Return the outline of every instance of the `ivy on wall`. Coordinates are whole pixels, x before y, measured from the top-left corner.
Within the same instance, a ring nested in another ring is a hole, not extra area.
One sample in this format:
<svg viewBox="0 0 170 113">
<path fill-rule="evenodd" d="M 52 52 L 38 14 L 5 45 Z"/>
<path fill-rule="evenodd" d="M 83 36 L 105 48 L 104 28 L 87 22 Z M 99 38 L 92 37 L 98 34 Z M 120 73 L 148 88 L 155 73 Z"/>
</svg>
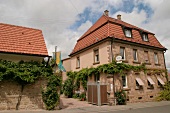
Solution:
<svg viewBox="0 0 170 113">
<path fill-rule="evenodd" d="M 133 66 L 128 64 L 122 63 L 116 63 L 116 61 L 113 61 L 113 62 L 106 64 L 101 65 L 95 68 L 94 67 L 88 68 L 84 68 L 77 72 L 67 72 L 68 79 L 66 80 L 64 84 L 68 84 L 69 82 L 67 81 L 71 80 L 71 82 L 68 86 L 69 87 L 65 87 L 64 92 L 68 92 L 68 91 L 73 93 L 75 89 L 74 88 L 74 87 L 70 87 L 70 84 L 73 84 L 71 85 L 75 86 L 77 82 L 78 81 L 76 80 L 81 81 L 83 87 L 86 92 L 87 88 L 87 82 L 88 76 L 97 75 L 100 73 L 105 73 L 114 75 L 118 74 L 122 76 L 124 76 L 128 71 L 132 70 L 136 72 L 144 71 L 144 73 L 151 73 L 153 74 L 165 72 L 165 76 L 167 71 L 168 70 L 156 69 L 147 69 L 145 65 L 146 64 L 142 64 L 138 66 Z"/>
<path fill-rule="evenodd" d="M 163 89 L 156 98 L 157 101 L 162 101 L 162 100 L 166 101 L 170 101 L 170 83 L 168 81 L 163 87 Z"/>
<path fill-rule="evenodd" d="M 51 65 L 46 65 L 46 62 L 42 61 L 43 62 L 32 61 L 26 62 L 22 61 L 18 62 L 14 62 L 0 59 L 0 82 L 4 80 L 9 80 L 16 81 L 19 85 L 20 83 L 21 88 L 21 92 L 18 98 L 18 102 L 16 106 L 16 110 L 20 109 L 19 108 L 20 103 L 22 95 L 24 88 L 27 84 L 31 84 L 33 83 L 41 77 L 45 77 L 48 81 L 47 88 L 45 91 L 42 91 L 43 100 L 46 105 L 47 109 L 50 110 L 54 109 L 54 107 L 48 107 L 51 106 L 55 106 L 56 104 L 59 100 L 59 96 L 57 94 L 53 94 L 57 92 L 56 86 L 61 86 L 61 79 L 57 76 L 53 74 L 53 69 Z M 52 92 L 51 95 L 47 95 L 51 92 Z M 48 103 L 50 100 L 50 106 Z M 52 101 L 54 102 L 51 102 Z"/>
<path fill-rule="evenodd" d="M 116 63 L 114 60 L 112 63 L 106 64 L 101 65 L 95 68 L 91 67 L 92 68 L 84 68 L 77 72 L 67 72 L 68 79 L 72 79 L 72 85 L 74 82 L 75 84 L 77 80 L 81 81 L 82 83 L 82 87 L 83 85 L 84 90 L 87 90 L 87 82 L 88 76 L 97 75 L 100 73 L 116 74 L 118 73 L 123 76 L 126 72 L 131 70 L 135 71 L 139 71 L 143 70 L 146 71 L 146 68 L 144 64 L 143 64 L 139 66 L 133 66 L 128 64 L 120 63 Z M 67 79 L 66 82 L 67 84 Z M 74 79 L 75 78 L 77 79 Z"/>
<path fill-rule="evenodd" d="M 61 76 L 58 76 L 54 74 L 48 77 L 48 81 L 46 89 L 42 90 L 42 98 L 44 103 L 45 103 L 47 111 L 48 110 L 54 110 L 57 105 L 59 105 L 59 101 L 60 97 L 59 92 L 62 80 L 61 81 Z"/>
</svg>

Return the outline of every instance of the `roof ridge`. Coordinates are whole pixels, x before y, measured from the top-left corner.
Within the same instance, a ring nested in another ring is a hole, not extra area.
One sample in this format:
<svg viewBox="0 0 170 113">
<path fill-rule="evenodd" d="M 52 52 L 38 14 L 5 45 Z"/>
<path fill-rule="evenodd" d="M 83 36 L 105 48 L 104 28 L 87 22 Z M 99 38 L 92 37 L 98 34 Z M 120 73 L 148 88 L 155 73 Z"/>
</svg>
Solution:
<svg viewBox="0 0 170 113">
<path fill-rule="evenodd" d="M 102 40 L 108 37 L 114 37 L 119 40 L 128 41 L 135 43 L 143 44 L 148 46 L 152 46 L 158 48 L 165 49 L 158 40 L 155 36 L 155 34 L 142 28 L 141 26 L 141 28 L 131 24 L 118 19 L 114 18 L 104 15 L 102 15 L 85 33 L 78 39 L 76 44 L 73 50 L 70 55 L 71 55 L 77 52 L 78 51 L 82 50 L 82 49 L 90 46 L 93 44 L 97 43 L 97 42 Z M 126 27 L 134 30 L 132 30 L 133 33 L 136 38 L 131 39 L 129 38 L 125 38 L 125 35 L 122 27 Z M 146 32 L 148 35 L 149 40 L 151 40 L 154 42 L 147 42 L 149 43 L 143 42 L 141 35 L 141 31 L 144 32 Z M 101 39 L 98 39 L 99 38 Z"/>
<path fill-rule="evenodd" d="M 126 22 L 122 20 L 117 19 L 112 17 L 108 17 L 109 19 L 114 19 L 115 23 L 122 25 L 127 24 L 127 25 L 132 26 L 132 27 L 137 29 L 140 30 L 141 30 L 148 33 L 152 34 L 156 35 L 155 34 L 149 31 L 144 29 L 131 24 Z M 121 21 L 122 23 L 122 24 L 120 23 Z M 110 21 L 112 20 L 109 20 L 109 22 Z M 112 21 L 112 22 L 113 22 L 114 21 Z M 125 24 L 123 24 L 123 23 L 124 23 Z"/>
<path fill-rule="evenodd" d="M 96 28 L 89 32 L 90 29 L 91 29 L 92 27 L 94 27 L 95 24 L 97 24 L 98 21 L 103 17 L 108 21 L 108 17 L 107 17 L 104 14 L 77 41 L 79 41 L 82 40 L 85 37 L 95 31 L 96 29 L 98 29 L 99 27 L 106 23 L 104 22 L 104 23 L 97 27 Z M 88 32 L 89 32 L 89 33 Z M 86 33 L 87 33 L 87 34 Z"/>
<path fill-rule="evenodd" d="M 21 26 L 17 25 L 8 24 L 4 23 L 0 23 L 0 25 L 5 25 L 9 26 L 18 27 L 29 29 L 35 30 L 42 31 L 42 30 L 34 28 Z"/>
</svg>

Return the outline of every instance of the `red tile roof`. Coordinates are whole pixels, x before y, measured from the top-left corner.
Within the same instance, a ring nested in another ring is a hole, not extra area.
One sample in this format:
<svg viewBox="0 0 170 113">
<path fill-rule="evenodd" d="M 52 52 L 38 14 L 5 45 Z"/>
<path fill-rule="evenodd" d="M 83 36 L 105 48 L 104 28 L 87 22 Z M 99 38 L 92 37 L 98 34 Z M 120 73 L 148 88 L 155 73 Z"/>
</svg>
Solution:
<svg viewBox="0 0 170 113">
<path fill-rule="evenodd" d="M 22 54 L 28 54 L 42 56 L 48 56 L 48 54 L 46 46 L 43 35 L 42 36 L 42 31 L 37 29 L 29 28 L 18 26 L 6 24 L 0 23 L 0 52 Z"/>
<path fill-rule="evenodd" d="M 150 32 L 135 26 L 127 23 L 121 20 L 116 19 L 103 15 L 102 15 L 93 26 L 92 26 L 78 39 L 76 44 L 71 54 L 69 55 L 71 55 L 91 45 L 108 37 L 115 37 L 113 38 L 122 40 L 126 41 L 129 41 L 134 43 L 143 44 L 149 46 L 158 47 L 156 48 L 166 49 L 166 48 L 162 46 L 156 38 L 153 33 Z M 127 27 L 132 29 L 132 32 L 133 38 L 127 38 L 124 34 L 122 27 L 122 26 Z M 141 36 L 139 32 L 140 31 L 147 33 L 148 33 L 148 36 L 149 42 L 147 42 L 143 41 Z"/>
</svg>

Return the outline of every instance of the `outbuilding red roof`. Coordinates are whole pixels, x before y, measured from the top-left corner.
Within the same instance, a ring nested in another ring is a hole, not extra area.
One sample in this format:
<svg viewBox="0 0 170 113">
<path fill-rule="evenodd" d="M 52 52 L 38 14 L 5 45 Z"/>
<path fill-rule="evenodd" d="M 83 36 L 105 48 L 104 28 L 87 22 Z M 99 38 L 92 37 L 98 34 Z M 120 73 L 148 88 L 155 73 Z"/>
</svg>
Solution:
<svg viewBox="0 0 170 113">
<path fill-rule="evenodd" d="M 71 55 L 91 45 L 108 37 L 112 37 L 116 39 L 127 41 L 131 42 L 145 45 L 159 48 L 163 49 L 167 49 L 161 45 L 154 35 L 155 34 L 148 31 L 130 24 L 118 19 L 115 19 L 105 15 L 102 15 L 93 26 L 92 26 L 78 39 L 76 44 L 71 54 L 69 55 Z M 122 27 L 127 27 L 131 29 L 132 29 L 132 34 L 133 38 L 127 38 L 124 33 Z M 143 40 L 140 34 L 141 31 L 147 33 L 149 41 L 143 41 Z"/>
<path fill-rule="evenodd" d="M 43 35 L 42 36 L 42 31 L 37 29 L 29 28 L 18 26 L 6 24 L 0 23 L 0 53 L 11 53 L 22 54 L 26 54 L 42 56 L 48 56 L 48 54 L 46 46 Z"/>
</svg>

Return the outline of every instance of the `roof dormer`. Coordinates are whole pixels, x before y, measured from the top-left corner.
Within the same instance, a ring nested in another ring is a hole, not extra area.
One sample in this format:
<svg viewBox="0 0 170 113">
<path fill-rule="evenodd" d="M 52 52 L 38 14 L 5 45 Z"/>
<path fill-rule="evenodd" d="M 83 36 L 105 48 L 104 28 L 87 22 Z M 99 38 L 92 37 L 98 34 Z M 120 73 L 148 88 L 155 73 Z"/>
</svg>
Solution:
<svg viewBox="0 0 170 113">
<path fill-rule="evenodd" d="M 124 26 L 122 26 L 122 29 L 124 33 L 125 37 L 130 38 L 132 38 L 132 29 Z"/>
<path fill-rule="evenodd" d="M 141 31 L 140 32 L 141 36 L 143 41 L 148 42 L 149 42 L 148 33 Z"/>
</svg>

